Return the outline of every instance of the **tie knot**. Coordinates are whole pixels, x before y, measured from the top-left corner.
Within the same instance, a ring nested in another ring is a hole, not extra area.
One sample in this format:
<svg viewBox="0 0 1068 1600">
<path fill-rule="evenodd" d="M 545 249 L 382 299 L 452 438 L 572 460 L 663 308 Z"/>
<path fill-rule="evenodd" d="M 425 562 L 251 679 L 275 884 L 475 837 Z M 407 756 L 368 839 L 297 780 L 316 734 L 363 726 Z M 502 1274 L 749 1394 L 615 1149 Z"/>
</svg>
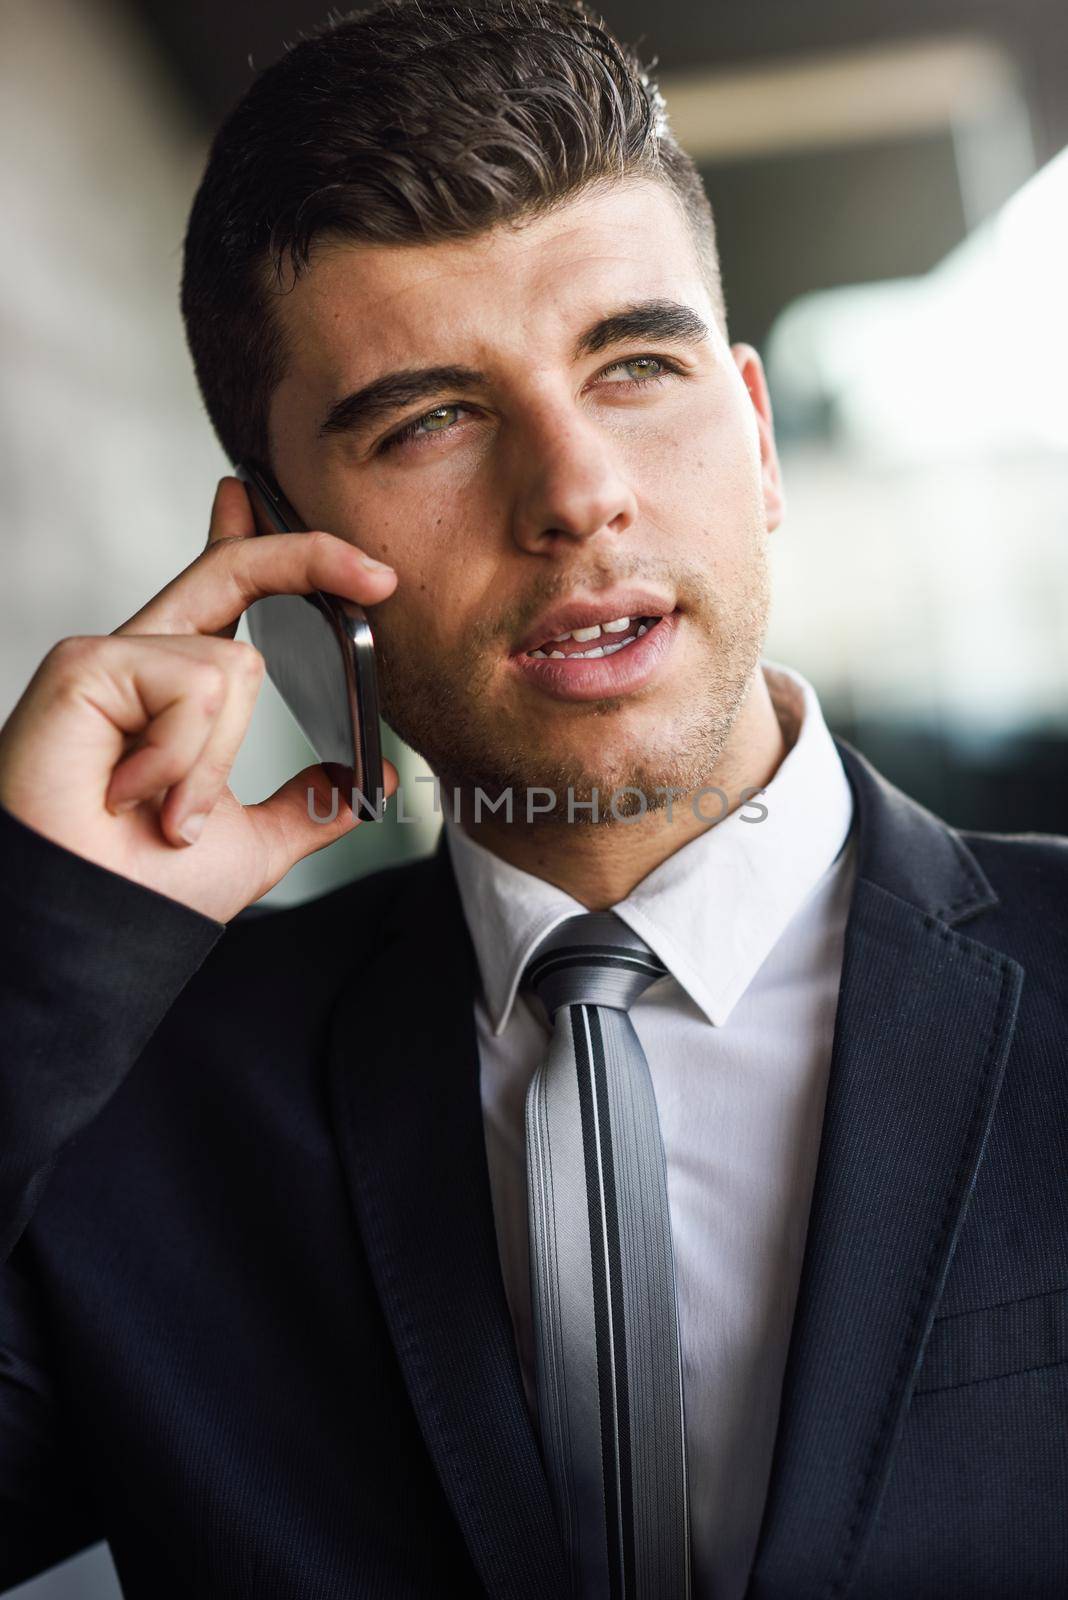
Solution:
<svg viewBox="0 0 1068 1600">
<path fill-rule="evenodd" d="M 666 969 L 645 943 L 611 912 L 578 914 L 556 927 L 539 945 L 524 971 L 523 986 L 536 992 L 551 1020 L 557 1010 L 568 1004 L 591 1004 L 626 1011 Z"/>
</svg>

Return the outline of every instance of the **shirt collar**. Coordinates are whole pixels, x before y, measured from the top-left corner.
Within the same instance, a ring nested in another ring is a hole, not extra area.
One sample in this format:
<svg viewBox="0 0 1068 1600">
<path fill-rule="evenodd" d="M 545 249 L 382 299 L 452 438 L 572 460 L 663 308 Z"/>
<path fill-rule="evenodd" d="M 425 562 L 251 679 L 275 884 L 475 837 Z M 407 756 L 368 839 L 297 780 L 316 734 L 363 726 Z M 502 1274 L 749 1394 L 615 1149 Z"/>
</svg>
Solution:
<svg viewBox="0 0 1068 1600">
<path fill-rule="evenodd" d="M 760 662 L 772 700 L 791 747 L 764 790 L 666 859 L 612 909 L 654 951 L 711 1024 L 721 1027 L 795 913 L 835 862 L 848 838 L 853 816 L 853 795 L 812 685 L 794 669 L 766 660 Z M 507 1026 L 524 968 L 541 940 L 559 923 L 587 909 L 561 889 L 502 860 L 473 840 L 446 814 L 445 829 L 460 896 L 478 962 L 486 1005 L 495 1035 Z"/>
</svg>

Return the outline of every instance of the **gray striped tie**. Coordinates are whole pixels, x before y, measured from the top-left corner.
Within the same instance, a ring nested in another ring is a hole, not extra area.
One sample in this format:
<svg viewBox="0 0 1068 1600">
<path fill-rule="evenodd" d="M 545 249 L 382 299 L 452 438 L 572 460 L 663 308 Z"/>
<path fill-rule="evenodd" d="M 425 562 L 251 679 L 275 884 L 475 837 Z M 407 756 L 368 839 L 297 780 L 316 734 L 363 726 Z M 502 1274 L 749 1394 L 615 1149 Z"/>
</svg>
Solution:
<svg viewBox="0 0 1068 1600">
<path fill-rule="evenodd" d="M 527 1183 L 532 1297 L 539 1417 L 546 1470 L 571 1568 L 573 1594 L 585 1600 L 681 1600 L 690 1594 L 688 1514 L 681 1362 L 663 1144 L 648 1063 L 626 1010 L 666 968 L 611 912 L 573 916 L 542 941 L 526 970 L 525 983 L 537 993 L 554 1025 L 547 1059 L 534 1075 L 526 1099 Z"/>
</svg>

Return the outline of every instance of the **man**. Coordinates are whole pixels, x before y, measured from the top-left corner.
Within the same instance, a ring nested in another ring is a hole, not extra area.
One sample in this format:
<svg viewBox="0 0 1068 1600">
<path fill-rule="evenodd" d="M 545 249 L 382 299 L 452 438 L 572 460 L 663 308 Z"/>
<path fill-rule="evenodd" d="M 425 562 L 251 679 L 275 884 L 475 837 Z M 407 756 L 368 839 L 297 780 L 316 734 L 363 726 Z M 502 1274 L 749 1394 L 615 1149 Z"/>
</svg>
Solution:
<svg viewBox="0 0 1068 1600">
<path fill-rule="evenodd" d="M 105 1536 L 128 1595 L 147 1596 L 839 1597 L 1056 1596 L 1068 1585 L 1068 1267 L 1064 1149 L 1068 857 L 1063 839 L 961 834 L 907 799 L 826 729 L 811 685 L 761 658 L 768 608 L 766 543 L 783 513 L 771 415 L 758 355 L 728 341 L 709 206 L 641 71 L 596 22 L 555 0 L 457 5 L 402 1 L 327 28 L 260 76 L 217 137 L 188 227 L 182 309 L 208 413 L 230 457 L 263 461 L 316 533 L 258 537 L 240 481 L 219 484 L 206 551 L 112 637 L 63 640 L 43 662 L 0 737 L 4 926 L 2 1528 L 6 1587 Z M 328 777 L 311 766 L 260 806 L 242 807 L 225 784 L 263 673 L 233 629 L 254 598 L 319 587 L 370 607 L 387 717 L 460 801 L 437 855 L 281 912 L 244 911 L 298 859 L 355 825 L 346 806 L 327 824 Z"/>
</svg>

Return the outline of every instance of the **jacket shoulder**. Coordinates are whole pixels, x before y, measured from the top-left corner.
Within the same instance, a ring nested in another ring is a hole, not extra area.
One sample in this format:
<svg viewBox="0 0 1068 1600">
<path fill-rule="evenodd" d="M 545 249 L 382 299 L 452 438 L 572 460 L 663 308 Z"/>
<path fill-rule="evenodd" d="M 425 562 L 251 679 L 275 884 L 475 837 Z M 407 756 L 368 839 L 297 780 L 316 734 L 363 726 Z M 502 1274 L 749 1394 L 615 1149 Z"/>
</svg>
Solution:
<svg viewBox="0 0 1068 1600">
<path fill-rule="evenodd" d="M 251 1078 L 261 1086 L 272 1062 L 285 1061 L 287 1072 L 297 1073 L 299 1061 L 308 1068 L 321 1044 L 337 999 L 356 973 L 374 961 L 407 911 L 417 885 L 432 881 L 435 857 L 427 856 L 374 871 L 309 900 L 285 906 L 255 906 L 235 917 L 201 966 L 178 995 L 146 1048 L 154 1058 L 157 1088 L 169 1074 L 168 1063 L 178 1063 L 183 1095 L 194 1096 L 194 1078 L 209 1097 L 217 1092 L 204 1083 L 221 1084 L 235 1077 L 218 1071 L 219 1062 L 256 1062 Z M 191 1060 L 202 1063 L 195 1075 L 189 1070 Z"/>
<path fill-rule="evenodd" d="M 375 870 L 316 897 L 287 906 L 251 906 L 234 918 L 206 966 L 218 973 L 255 970 L 260 976 L 282 968 L 291 978 L 300 972 L 327 982 L 351 968 L 378 945 L 397 908 L 432 880 L 437 864 L 436 856 L 428 855 Z"/>
<path fill-rule="evenodd" d="M 230 924 L 231 929 L 271 929 L 276 932 L 291 931 L 304 924 L 320 925 L 325 921 L 347 917 L 356 903 L 365 908 L 376 906 L 384 908 L 406 893 L 433 870 L 435 863 L 434 855 L 422 855 L 397 863 L 393 863 L 349 880 L 328 891 L 305 900 L 284 905 L 255 904 L 242 911 Z"/>
<path fill-rule="evenodd" d="M 1039 833 L 1000 834 L 959 829 L 959 836 L 975 856 L 1001 899 L 1015 903 L 1031 903 L 1035 909 L 1044 908 L 1057 915 L 1063 921 L 1068 919 L 1068 836 Z"/>
<path fill-rule="evenodd" d="M 975 931 L 979 939 L 987 939 L 1024 964 L 1032 984 L 1040 983 L 1056 996 L 1063 1015 L 1068 1018 L 1068 988 L 1064 977 L 1068 967 L 1068 837 L 1036 833 L 998 834 L 961 830 L 959 836 L 981 867 L 998 899 Z"/>
</svg>

